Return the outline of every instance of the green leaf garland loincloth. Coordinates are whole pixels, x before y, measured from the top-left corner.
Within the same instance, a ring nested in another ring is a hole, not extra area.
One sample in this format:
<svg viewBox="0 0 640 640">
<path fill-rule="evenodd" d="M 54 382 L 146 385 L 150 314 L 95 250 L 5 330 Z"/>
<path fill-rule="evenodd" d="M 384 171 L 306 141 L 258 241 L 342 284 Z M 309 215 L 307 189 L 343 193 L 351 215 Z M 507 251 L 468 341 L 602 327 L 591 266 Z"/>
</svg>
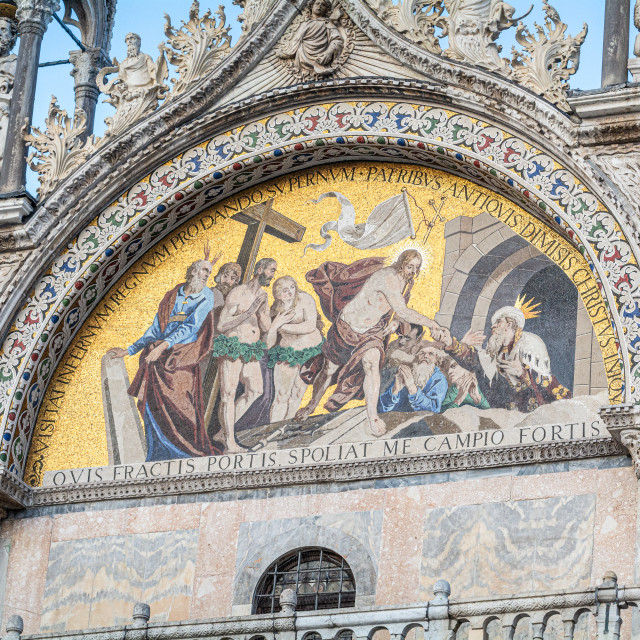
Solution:
<svg viewBox="0 0 640 640">
<path fill-rule="evenodd" d="M 212 353 L 212 357 L 227 357 L 234 361 L 240 359 L 245 363 L 252 361 L 260 361 L 264 355 L 266 349 L 266 345 L 263 341 L 259 340 L 253 343 L 243 343 L 235 336 L 230 337 L 222 334 L 215 337 Z"/>
<path fill-rule="evenodd" d="M 285 363 L 292 367 L 301 366 L 313 357 L 319 354 L 325 339 L 323 338 L 322 342 L 315 346 L 297 350 L 292 347 L 284 347 L 277 345 L 272 348 L 268 351 L 268 360 L 267 367 L 272 368 L 279 362 Z"/>
</svg>

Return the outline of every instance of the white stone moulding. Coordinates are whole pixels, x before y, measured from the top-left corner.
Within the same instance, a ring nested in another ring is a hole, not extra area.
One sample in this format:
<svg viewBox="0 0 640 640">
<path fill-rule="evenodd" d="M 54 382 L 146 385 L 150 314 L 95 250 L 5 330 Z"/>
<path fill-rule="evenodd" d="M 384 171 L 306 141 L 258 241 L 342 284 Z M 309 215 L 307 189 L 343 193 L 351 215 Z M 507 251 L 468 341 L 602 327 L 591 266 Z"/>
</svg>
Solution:
<svg viewBox="0 0 640 640">
<path fill-rule="evenodd" d="M 539 443 L 526 446 L 496 447 L 447 453 L 404 456 L 398 455 L 363 461 L 344 461 L 327 464 L 312 464 L 283 468 L 186 474 L 144 479 L 133 479 L 33 488 L 14 478 L 14 485 L 0 486 L 4 492 L 13 491 L 6 498 L 13 497 L 14 505 L 21 501 L 23 507 L 36 507 L 63 504 L 237 490 L 317 484 L 339 483 L 470 470 L 559 462 L 613 456 L 625 455 L 628 451 L 613 438 L 604 437 L 568 441 Z"/>
</svg>

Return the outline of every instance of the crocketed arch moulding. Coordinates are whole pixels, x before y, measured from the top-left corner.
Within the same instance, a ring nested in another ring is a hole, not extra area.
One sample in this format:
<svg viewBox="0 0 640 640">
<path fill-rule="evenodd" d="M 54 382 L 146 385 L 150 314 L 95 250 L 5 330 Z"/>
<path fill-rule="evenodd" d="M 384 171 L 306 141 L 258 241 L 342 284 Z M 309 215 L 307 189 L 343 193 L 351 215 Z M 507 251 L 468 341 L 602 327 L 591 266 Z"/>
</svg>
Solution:
<svg viewBox="0 0 640 640">
<path fill-rule="evenodd" d="M 239 127 L 189 149 L 138 182 L 80 232 L 74 241 L 64 246 L 44 276 L 37 282 L 26 304 L 17 313 L 0 355 L 0 406 L 3 434 L 0 463 L 21 476 L 40 404 L 49 378 L 75 333 L 106 291 L 135 259 L 175 228 L 207 206 L 261 181 L 323 163 L 356 160 L 402 161 L 437 168 L 469 179 L 502 193 L 561 233 L 581 251 L 595 275 L 609 312 L 619 357 L 605 364 L 608 371 L 620 370 L 618 387 L 609 391 L 616 402 L 640 402 L 640 387 L 633 382 L 640 374 L 640 300 L 638 264 L 621 223 L 579 179 L 557 161 L 516 134 L 464 114 L 426 104 L 418 106 L 400 102 L 338 102 L 288 111 Z"/>
</svg>

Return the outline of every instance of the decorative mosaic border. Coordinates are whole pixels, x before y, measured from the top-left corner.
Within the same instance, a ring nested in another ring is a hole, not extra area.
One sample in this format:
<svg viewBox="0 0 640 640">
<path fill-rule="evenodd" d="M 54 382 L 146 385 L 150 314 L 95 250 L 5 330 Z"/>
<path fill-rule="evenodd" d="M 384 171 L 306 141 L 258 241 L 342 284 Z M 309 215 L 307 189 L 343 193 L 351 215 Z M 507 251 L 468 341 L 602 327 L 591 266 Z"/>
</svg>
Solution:
<svg viewBox="0 0 640 640">
<path fill-rule="evenodd" d="M 365 102 L 354 104 L 343 102 L 298 109 L 240 127 L 191 149 L 156 170 L 109 206 L 66 247 L 35 287 L 27 304 L 18 312 L 0 354 L 0 403 L 2 435 L 0 463 L 21 476 L 37 413 L 50 377 L 77 330 L 108 288 L 149 247 L 208 205 L 267 179 L 323 163 L 377 158 L 417 163 L 460 175 L 506 195 L 568 237 L 584 255 L 600 286 L 610 314 L 625 380 L 640 377 L 640 272 L 620 225 L 576 177 L 549 156 L 525 141 L 486 122 L 440 108 L 400 103 Z M 625 398 L 640 403 L 640 387 L 626 385 Z"/>
</svg>

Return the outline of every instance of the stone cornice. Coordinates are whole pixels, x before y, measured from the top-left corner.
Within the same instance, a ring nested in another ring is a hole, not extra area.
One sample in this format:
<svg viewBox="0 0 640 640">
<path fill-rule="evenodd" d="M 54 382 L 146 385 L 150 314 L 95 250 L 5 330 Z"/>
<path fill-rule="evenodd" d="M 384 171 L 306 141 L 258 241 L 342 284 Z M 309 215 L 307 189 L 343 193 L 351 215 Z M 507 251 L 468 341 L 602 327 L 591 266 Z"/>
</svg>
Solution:
<svg viewBox="0 0 640 640">
<path fill-rule="evenodd" d="M 33 507 L 160 496 L 206 493 L 219 491 L 248 490 L 274 487 L 348 482 L 480 469 L 485 469 L 622 455 L 627 451 L 613 438 L 594 438 L 589 439 L 481 449 L 453 452 L 406 456 L 395 456 L 364 461 L 346 461 L 330 464 L 315 464 L 284 468 L 196 474 L 137 480 L 129 480 L 29 489 L 24 506 Z"/>
</svg>

